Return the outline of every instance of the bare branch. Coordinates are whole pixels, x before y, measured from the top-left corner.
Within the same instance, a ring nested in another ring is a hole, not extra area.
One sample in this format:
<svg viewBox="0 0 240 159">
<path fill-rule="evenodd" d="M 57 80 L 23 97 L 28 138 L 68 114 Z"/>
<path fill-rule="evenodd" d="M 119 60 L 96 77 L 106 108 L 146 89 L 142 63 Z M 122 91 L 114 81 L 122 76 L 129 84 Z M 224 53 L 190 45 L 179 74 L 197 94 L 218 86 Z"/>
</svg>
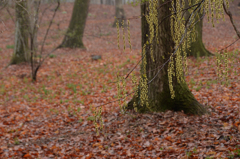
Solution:
<svg viewBox="0 0 240 159">
<path fill-rule="evenodd" d="M 226 6 L 225 3 L 223 3 L 223 7 L 225 12 L 229 17 L 231 22 L 238 37 L 239 39 L 240 37 L 240 33 L 237 29 L 236 24 L 235 26 L 232 16 L 232 14 L 229 10 L 228 11 Z"/>
<path fill-rule="evenodd" d="M 53 22 L 53 20 L 56 14 L 56 12 L 58 9 L 60 5 L 60 0 L 58 0 L 57 4 L 58 2 L 58 4 L 56 8 L 55 9 L 53 16 L 51 20 L 48 28 L 43 41 L 41 48 L 40 54 L 42 54 L 43 50 L 43 47 L 47 37 L 48 33 Z"/>
<path fill-rule="evenodd" d="M 7 11 L 11 18 L 13 22 L 14 23 L 15 23 L 14 19 L 9 9 L 10 8 L 6 8 Z"/>
</svg>

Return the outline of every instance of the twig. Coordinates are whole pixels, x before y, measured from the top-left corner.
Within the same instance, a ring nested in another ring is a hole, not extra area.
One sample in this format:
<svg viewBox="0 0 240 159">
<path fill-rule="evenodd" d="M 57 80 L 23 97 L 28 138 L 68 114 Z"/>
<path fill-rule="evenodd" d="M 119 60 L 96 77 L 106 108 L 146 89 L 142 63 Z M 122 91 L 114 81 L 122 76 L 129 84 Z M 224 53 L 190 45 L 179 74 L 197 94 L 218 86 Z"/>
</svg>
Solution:
<svg viewBox="0 0 240 159">
<path fill-rule="evenodd" d="M 49 26 L 45 35 L 41 48 L 40 54 L 42 54 L 43 50 L 43 47 L 45 43 L 48 33 L 53 22 L 53 20 L 56 14 L 56 12 L 58 9 L 60 5 L 60 0 L 58 0 L 57 4 L 58 4 L 56 8 L 55 9 L 52 19 L 50 22 Z"/>
<path fill-rule="evenodd" d="M 33 59 L 34 54 L 33 56 L 34 52 L 35 54 L 35 48 L 38 46 L 35 46 L 36 42 L 35 40 L 38 28 L 37 23 L 38 25 L 38 16 L 41 2 L 40 0 L 37 5 L 35 17 L 34 16 L 35 21 L 33 25 L 33 29 L 31 31 L 33 32 L 30 32 L 31 48 L 31 62 L 32 74 L 32 78 L 34 78 L 34 72 L 35 74 Z"/>
<path fill-rule="evenodd" d="M 219 52 L 221 52 L 231 46 L 235 43 L 240 39 L 240 33 L 237 28 L 235 24 L 234 23 L 232 16 L 232 13 L 228 10 L 227 9 L 227 8 L 224 2 L 223 1 L 223 6 L 225 13 L 229 16 L 231 23 L 232 24 L 235 31 L 238 37 L 239 38 L 232 43 L 226 47 L 220 50 Z"/>
<path fill-rule="evenodd" d="M 232 13 L 228 10 L 227 9 L 225 3 L 223 3 L 223 6 L 224 10 L 229 17 L 231 22 L 238 37 L 240 38 L 240 33 L 237 29 L 236 25 L 235 25 L 232 17 Z"/>
<path fill-rule="evenodd" d="M 8 2 L 5 2 L 5 3 L 0 9 L 1 10 L 5 8 L 7 6 Z"/>
<path fill-rule="evenodd" d="M 43 17 L 46 12 L 46 10 L 50 8 L 52 5 L 51 3 L 50 5 L 45 8 L 42 13 L 42 15 L 39 22 L 39 26 L 41 24 L 42 20 Z"/>
<path fill-rule="evenodd" d="M 7 11 L 11 18 L 13 22 L 14 24 L 15 22 L 11 13 L 9 10 L 9 8 L 6 8 Z"/>
</svg>

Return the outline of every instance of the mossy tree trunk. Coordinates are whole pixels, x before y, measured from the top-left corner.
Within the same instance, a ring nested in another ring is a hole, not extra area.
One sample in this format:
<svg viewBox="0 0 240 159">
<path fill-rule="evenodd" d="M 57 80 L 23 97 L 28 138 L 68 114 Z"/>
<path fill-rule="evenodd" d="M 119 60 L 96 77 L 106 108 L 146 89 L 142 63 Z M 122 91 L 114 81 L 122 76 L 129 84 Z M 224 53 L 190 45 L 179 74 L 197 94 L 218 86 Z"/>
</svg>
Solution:
<svg viewBox="0 0 240 159">
<path fill-rule="evenodd" d="M 196 34 L 196 41 L 191 42 L 190 44 L 190 48 L 191 49 L 187 50 L 187 55 L 190 56 L 198 57 L 207 56 L 212 56 L 213 54 L 206 49 L 203 43 L 202 38 L 203 19 L 202 14 L 199 13 L 198 16 L 196 16 L 195 20 L 198 21 L 195 26 Z M 189 11 L 186 11 L 185 14 L 185 19 L 189 19 L 188 18 L 190 15 Z M 188 8 L 189 7 L 188 2 L 188 0 L 185 0 L 186 8 Z M 192 4 L 194 4 L 194 0 L 192 2 Z"/>
<path fill-rule="evenodd" d="M 18 1 L 20 2 L 16 2 L 15 7 L 16 16 L 15 29 L 15 38 L 14 51 L 10 64 L 17 64 L 23 62 L 29 62 L 30 58 L 29 45 L 28 43 L 29 39 L 29 24 L 28 5 L 28 1 Z"/>
<path fill-rule="evenodd" d="M 63 47 L 70 48 L 85 48 L 83 43 L 82 40 L 85 26 L 88 12 L 89 4 L 90 1 L 88 0 L 75 0 L 74 6 L 70 23 L 69 27 L 61 45 L 60 44 L 59 48 Z"/>
<path fill-rule="evenodd" d="M 117 20 L 119 22 L 119 26 L 126 26 L 125 13 L 123 7 L 122 0 L 116 0 L 115 7 L 115 18 L 116 16 L 114 23 L 113 22 L 113 27 L 116 27 Z M 124 25 L 122 25 L 122 22 L 124 22 Z"/>
<path fill-rule="evenodd" d="M 154 62 L 152 61 L 150 53 L 150 47 L 148 44 L 146 47 L 146 58 L 147 62 L 146 67 L 146 71 L 148 82 L 154 78 L 154 79 L 148 86 L 148 99 L 149 107 L 145 105 L 141 106 L 140 103 L 141 95 L 140 91 L 143 91 L 141 84 L 139 86 L 139 91 L 137 96 L 135 95 L 132 100 L 128 104 L 128 108 L 133 110 L 135 103 L 139 112 L 144 112 L 149 111 L 149 108 L 153 111 L 164 111 L 168 110 L 179 111 L 183 110 L 187 114 L 201 115 L 207 112 L 205 108 L 197 101 L 189 89 L 185 82 L 178 83 L 175 77 L 173 77 L 173 85 L 175 93 L 175 98 L 172 100 L 169 87 L 168 76 L 168 63 L 159 71 L 162 65 L 169 59 L 174 47 L 174 42 L 171 36 L 170 24 L 170 20 L 171 19 L 167 18 L 160 24 L 158 29 L 159 35 L 158 34 L 159 44 L 155 39 L 153 45 L 153 50 Z M 150 34 L 150 30 L 146 20 L 145 16 L 142 16 L 142 46 L 147 43 Z M 165 3 L 158 11 L 158 20 L 160 21 L 171 14 L 169 10 L 171 3 Z M 145 15 L 148 14 L 148 3 L 141 4 L 141 15 Z M 165 2 L 159 1 L 160 5 Z"/>
</svg>

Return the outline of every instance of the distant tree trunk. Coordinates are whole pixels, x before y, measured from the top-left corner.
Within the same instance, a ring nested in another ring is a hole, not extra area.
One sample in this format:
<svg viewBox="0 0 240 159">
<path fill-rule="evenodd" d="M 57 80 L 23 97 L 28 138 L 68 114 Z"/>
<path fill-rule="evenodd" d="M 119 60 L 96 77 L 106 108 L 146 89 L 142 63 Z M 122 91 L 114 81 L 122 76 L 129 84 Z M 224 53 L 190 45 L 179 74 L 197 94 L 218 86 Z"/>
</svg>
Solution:
<svg viewBox="0 0 240 159">
<path fill-rule="evenodd" d="M 196 33 L 196 41 L 190 43 L 190 49 L 188 50 L 187 51 L 188 56 L 200 57 L 205 56 L 209 56 L 214 55 L 206 49 L 203 43 L 202 38 L 202 34 L 203 20 L 201 20 L 195 25 Z"/>
<path fill-rule="evenodd" d="M 113 22 L 113 27 L 116 27 L 116 23 L 118 19 L 119 25 L 120 26 L 122 26 L 122 21 L 124 21 L 124 26 L 126 25 L 125 20 L 126 22 L 125 18 L 125 15 L 123 7 L 122 0 L 116 0 L 115 5 L 115 18 L 116 16 L 114 23 Z"/>
<path fill-rule="evenodd" d="M 75 0 L 74 6 L 70 23 L 68 30 L 64 38 L 62 43 L 59 47 L 59 48 L 63 47 L 72 48 L 85 48 L 83 43 L 82 41 L 84 30 L 88 12 L 89 4 L 89 0 Z"/>
<path fill-rule="evenodd" d="M 37 79 L 37 73 L 39 69 L 40 65 L 39 62 L 42 60 L 36 61 L 34 59 L 34 57 L 37 57 L 37 53 L 38 47 L 37 41 L 38 25 L 39 24 L 38 21 L 39 7 L 40 9 L 41 0 L 33 0 L 35 1 L 30 1 L 32 2 L 28 5 L 31 6 L 32 6 L 30 10 L 31 11 L 30 22 L 31 29 L 30 40 L 30 45 L 31 59 L 32 77 L 32 81 L 36 81 Z"/>
<path fill-rule="evenodd" d="M 16 16 L 15 29 L 15 38 L 14 51 L 10 64 L 17 64 L 23 62 L 29 62 L 30 58 L 29 46 L 28 42 L 29 38 L 29 23 L 28 6 L 28 2 L 26 1 L 18 1 L 20 2 L 16 2 L 15 7 Z"/>
<path fill-rule="evenodd" d="M 148 92 L 147 97 L 141 95 L 141 91 L 144 91 L 145 87 L 140 84 L 139 87 L 138 95 L 135 95 L 132 100 L 128 104 L 128 108 L 133 110 L 135 103 L 139 112 L 144 112 L 149 111 L 149 107 L 153 111 L 164 111 L 168 110 L 179 111 L 183 110 L 186 114 L 190 114 L 201 115 L 206 113 L 206 109 L 197 101 L 189 89 L 185 81 L 178 84 L 176 77 L 173 75 L 172 83 L 174 88 L 175 94 L 175 98 L 172 100 L 169 87 L 168 70 L 168 65 L 166 65 L 158 72 L 161 67 L 167 59 L 169 59 L 174 47 L 174 43 L 173 39 L 171 35 L 170 19 L 165 17 L 169 16 L 172 12 L 168 9 L 171 7 L 171 3 L 165 3 L 163 6 L 164 1 L 159 1 L 159 5 L 163 5 L 158 9 L 158 20 L 160 21 L 165 18 L 165 20 L 159 25 L 158 29 L 158 42 L 155 40 L 153 43 L 153 55 L 155 60 L 152 61 L 150 53 L 150 46 L 146 44 L 146 73 L 148 82 L 154 78 L 154 79 L 148 86 Z M 150 30 L 145 16 L 142 16 L 142 46 L 147 43 L 150 34 Z M 143 3 L 141 6 L 141 15 L 147 15 L 149 11 L 148 8 L 148 3 Z M 141 106 L 141 98 L 147 98 L 148 100 L 149 106 L 145 105 Z M 141 69 L 141 77 L 145 76 Z M 174 62 L 176 62 L 174 57 Z"/>
<path fill-rule="evenodd" d="M 38 27 L 34 26 L 37 24 L 38 26 L 38 13 L 37 11 L 39 7 L 41 0 L 40 1 L 38 0 L 34 0 L 32 1 L 28 1 L 29 5 L 27 6 L 31 6 L 32 9 L 29 9 L 29 13 L 31 14 L 29 17 L 30 21 L 29 23 L 31 30 L 30 42 L 31 40 L 34 40 L 31 42 L 30 43 L 31 46 L 30 47 L 31 49 L 29 50 L 33 51 L 34 58 L 36 55 L 38 47 L 37 40 Z M 32 36 L 34 37 L 31 37 Z"/>
<path fill-rule="evenodd" d="M 206 49 L 203 43 L 202 38 L 202 33 L 203 21 L 202 17 L 203 18 L 201 14 L 199 12 L 198 16 L 196 16 L 195 20 L 198 21 L 195 26 L 196 34 L 196 41 L 190 43 L 190 47 L 188 51 L 187 49 L 187 55 L 189 56 L 200 57 L 205 56 L 209 56 L 214 55 Z M 189 11 L 187 11 L 185 15 L 185 20 L 186 18 L 187 20 L 190 15 Z M 189 7 L 188 2 L 188 0 L 185 0 L 186 8 L 188 8 Z M 196 0 L 193 0 L 192 3 L 193 5 L 193 2 Z"/>
</svg>

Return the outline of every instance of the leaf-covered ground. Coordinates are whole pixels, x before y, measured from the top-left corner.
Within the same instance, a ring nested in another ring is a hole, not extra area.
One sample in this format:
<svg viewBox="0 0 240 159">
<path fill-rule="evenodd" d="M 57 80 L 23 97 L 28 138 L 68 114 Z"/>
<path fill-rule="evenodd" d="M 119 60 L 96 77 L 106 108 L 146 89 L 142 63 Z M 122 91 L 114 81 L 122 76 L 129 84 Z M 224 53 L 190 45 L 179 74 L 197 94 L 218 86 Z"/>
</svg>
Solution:
<svg viewBox="0 0 240 159">
<path fill-rule="evenodd" d="M 5 68 L 10 61 L 14 43 L 14 24 L 9 14 L 4 9 L 0 13 L 2 22 L 0 26 L 1 33 L 0 56 L 0 158 L 139 158 L 179 158 L 183 159 L 192 158 L 240 158 L 240 66 L 240 54 L 238 50 L 240 46 L 240 42 L 237 42 L 227 49 L 228 53 L 228 86 L 225 78 L 221 79 L 217 77 L 216 57 L 212 57 L 195 59 L 190 57 L 188 61 L 189 72 L 186 77 L 189 87 L 197 99 L 208 108 L 210 114 L 199 117 L 193 116 L 187 116 L 181 112 L 172 112 L 140 114 L 134 112 L 120 113 L 119 102 L 111 102 L 117 99 L 117 74 L 126 75 L 137 63 L 140 59 L 141 45 L 141 36 L 140 19 L 136 17 L 140 15 L 139 7 L 124 6 L 127 17 L 131 17 L 130 27 L 133 50 L 130 52 L 128 42 L 126 51 L 123 50 L 123 44 L 121 40 L 121 49 L 117 49 L 117 30 L 111 27 L 114 20 L 114 6 L 91 5 L 89 11 L 84 37 L 84 44 L 88 50 L 74 49 L 60 49 L 51 54 L 39 71 L 37 82 L 31 83 L 29 64 L 14 65 Z M 237 38 L 227 16 L 225 22 L 216 23 L 216 27 L 212 28 L 210 23 L 204 22 L 204 42 L 207 48 L 214 53 L 232 43 Z M 49 37 L 44 48 L 45 54 L 60 44 L 69 23 L 73 3 L 62 4 L 50 32 Z M 103 127 L 98 137 L 93 123 L 95 110 L 101 105 L 109 102 L 111 103 L 103 106 Z M 45 13 L 41 23 L 38 37 L 40 43 L 44 36 L 52 14 L 51 8 L 56 7 L 52 5 Z M 232 3 L 235 21 L 239 29 L 240 23 L 239 10 Z M 133 84 L 129 78 L 126 85 L 127 94 L 132 92 Z M 102 60 L 96 61 L 91 61 L 91 55 L 102 55 Z M 134 72 L 139 77 L 139 66 Z M 43 11 L 48 5 L 44 5 L 41 9 Z M 13 16 L 14 10 L 10 8 L 10 12 Z M 221 68 L 225 70 L 224 63 Z"/>
</svg>

